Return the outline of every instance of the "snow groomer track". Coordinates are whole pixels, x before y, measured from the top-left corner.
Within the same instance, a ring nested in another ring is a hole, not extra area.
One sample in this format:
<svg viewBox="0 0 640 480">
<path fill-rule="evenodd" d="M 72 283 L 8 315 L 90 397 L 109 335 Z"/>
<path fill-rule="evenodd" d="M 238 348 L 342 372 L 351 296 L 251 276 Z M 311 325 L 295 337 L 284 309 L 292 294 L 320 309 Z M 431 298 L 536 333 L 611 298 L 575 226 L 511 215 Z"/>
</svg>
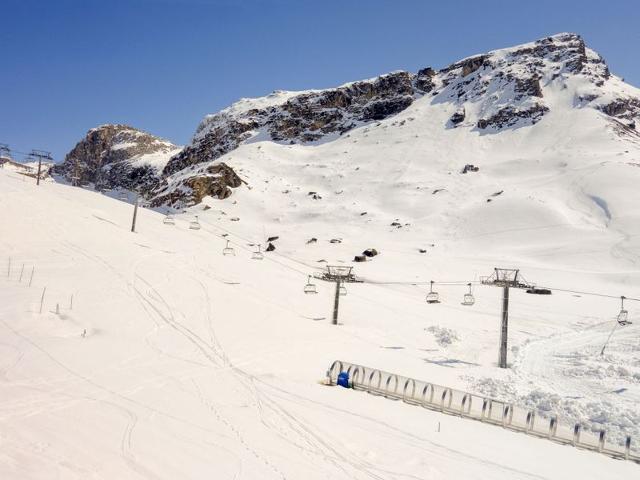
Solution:
<svg viewBox="0 0 640 480">
<path fill-rule="evenodd" d="M 338 385 L 338 376 L 342 373 L 348 374 L 348 387 L 394 400 L 401 400 L 405 403 L 502 427 L 507 429 L 550 440 L 555 442 L 598 452 L 616 458 L 630 460 L 640 464 L 640 451 L 637 438 L 635 444 L 629 435 L 622 446 L 608 440 L 605 429 L 597 433 L 583 430 L 581 423 L 570 425 L 556 416 L 544 417 L 531 410 L 506 402 L 414 379 L 372 368 L 337 360 L 329 368 L 327 375 L 331 385 Z"/>
</svg>

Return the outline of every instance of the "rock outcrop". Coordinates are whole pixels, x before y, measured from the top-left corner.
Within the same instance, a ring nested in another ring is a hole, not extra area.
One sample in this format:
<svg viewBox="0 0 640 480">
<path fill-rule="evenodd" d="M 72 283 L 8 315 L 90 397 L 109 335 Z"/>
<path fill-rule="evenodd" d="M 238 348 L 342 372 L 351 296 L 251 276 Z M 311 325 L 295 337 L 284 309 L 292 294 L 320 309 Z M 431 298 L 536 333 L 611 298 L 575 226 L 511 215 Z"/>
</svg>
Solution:
<svg viewBox="0 0 640 480">
<path fill-rule="evenodd" d="M 381 120 L 398 113 L 407 108 L 414 100 L 415 91 L 413 82 L 414 76 L 407 72 L 396 72 L 367 81 L 357 82 L 334 89 L 293 94 L 286 92 L 275 92 L 269 98 L 275 104 L 260 108 L 243 108 L 248 101 L 242 101 L 219 113 L 205 118 L 198 128 L 193 142 L 171 160 L 163 170 L 166 176 L 190 166 L 215 159 L 236 148 L 243 141 L 261 132 L 271 141 L 291 143 L 306 143 L 316 141 L 330 134 L 340 135 L 364 123 Z"/>
<path fill-rule="evenodd" d="M 543 120 L 552 107 L 553 98 L 567 91 L 576 97 L 562 100 L 579 108 L 593 108 L 610 118 L 616 132 L 632 136 L 640 118 L 640 97 L 621 80 L 612 75 L 601 56 L 586 47 L 580 35 L 564 33 L 522 45 L 468 57 L 439 70 L 427 66 L 416 73 L 400 71 L 330 89 L 299 92 L 276 91 L 265 97 L 240 100 L 224 110 L 204 118 L 189 145 L 181 149 L 164 140 L 124 125 L 108 125 L 92 130 L 67 156 L 56 172 L 84 183 L 91 182 L 101 187 L 124 187 L 142 192 L 156 205 L 188 206 L 199 202 L 206 196 L 226 199 L 242 182 L 232 168 L 220 162 L 220 158 L 249 141 L 269 141 L 287 144 L 308 144 L 331 141 L 360 126 L 379 123 L 402 112 L 419 100 L 427 107 L 442 106 L 447 109 L 447 121 L 443 128 L 470 129 L 485 135 L 495 135 L 509 129 L 529 127 Z M 548 99 L 544 94 L 550 90 L 555 93 Z"/>
<path fill-rule="evenodd" d="M 167 205 L 177 207 L 194 205 L 200 203 L 204 197 L 209 196 L 220 199 L 228 198 L 232 193 L 232 188 L 240 187 L 243 182 L 233 169 L 224 163 L 214 163 L 206 168 L 204 172 L 197 175 L 187 176 L 176 183 L 155 192 L 151 204 L 154 206 Z"/>
<path fill-rule="evenodd" d="M 162 169 L 170 158 L 181 149 L 165 140 L 126 125 L 104 125 L 93 129 L 67 154 L 64 161 L 55 167 L 54 173 L 65 177 L 75 184 L 94 184 L 97 189 L 126 188 L 148 194 L 158 186 Z"/>
</svg>

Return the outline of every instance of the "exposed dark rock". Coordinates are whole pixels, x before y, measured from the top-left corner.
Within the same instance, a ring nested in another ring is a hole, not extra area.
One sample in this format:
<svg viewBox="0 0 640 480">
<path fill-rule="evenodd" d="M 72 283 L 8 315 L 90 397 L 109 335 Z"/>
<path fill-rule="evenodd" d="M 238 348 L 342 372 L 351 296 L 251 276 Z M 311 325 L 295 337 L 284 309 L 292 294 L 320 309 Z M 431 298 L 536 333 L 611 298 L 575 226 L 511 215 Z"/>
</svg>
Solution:
<svg viewBox="0 0 640 480">
<path fill-rule="evenodd" d="M 313 237 L 306 242 L 308 244 L 315 243 L 317 242 L 317 238 Z"/>
<path fill-rule="evenodd" d="M 445 73 L 456 70 L 461 70 L 460 75 L 464 78 L 477 70 L 483 66 L 490 66 L 491 64 L 490 60 L 488 55 L 478 55 L 480 56 L 471 57 L 463 60 L 459 62 L 455 63 L 444 69 L 438 73 Z"/>
<path fill-rule="evenodd" d="M 363 255 L 367 257 L 373 257 L 377 256 L 379 252 L 374 248 L 369 248 L 362 252 L 362 256 Z"/>
<path fill-rule="evenodd" d="M 268 237 L 267 242 L 273 242 L 279 239 L 279 236 L 270 236 L 272 237 Z"/>
<path fill-rule="evenodd" d="M 505 107 L 501 109 L 494 115 L 486 119 L 479 119 L 476 126 L 480 129 L 485 129 L 491 127 L 496 129 L 500 129 L 513 126 L 522 120 L 525 120 L 527 125 L 532 125 L 538 122 L 545 113 L 549 111 L 548 107 L 540 104 L 536 104 L 528 108 L 520 110 L 510 106 Z"/>
<path fill-rule="evenodd" d="M 83 139 L 65 156 L 65 160 L 60 164 L 55 166 L 53 172 L 77 184 L 93 183 L 99 190 L 115 188 L 123 188 L 138 191 L 145 196 L 160 183 L 160 172 L 150 164 L 144 162 L 144 156 L 152 153 L 155 157 L 165 154 L 168 160 L 180 148 L 165 140 L 126 125 L 103 125 L 89 131 Z"/>
<path fill-rule="evenodd" d="M 337 239 L 335 238 L 330 240 L 330 243 L 334 244 L 339 243 L 343 242 L 342 241 L 341 239 Z"/>
<path fill-rule="evenodd" d="M 242 183 L 240 177 L 236 174 L 234 170 L 224 163 L 217 163 L 211 165 L 200 175 L 188 177 L 176 184 L 172 184 L 172 188 L 163 190 L 159 189 L 156 194 L 151 203 L 152 206 L 166 205 L 177 206 L 189 206 L 197 204 L 206 196 L 211 196 L 215 198 L 222 199 L 228 198 L 232 192 L 231 188 L 238 188 Z"/>
<path fill-rule="evenodd" d="M 451 116 L 449 121 L 454 125 L 457 125 L 464 121 L 465 117 L 465 109 L 461 108 Z"/>
<path fill-rule="evenodd" d="M 415 86 L 417 90 L 423 93 L 428 93 L 433 89 L 435 85 L 434 80 L 436 73 L 431 67 L 427 67 L 418 71 L 415 80 Z"/>
<path fill-rule="evenodd" d="M 542 98 L 543 94 L 541 86 L 540 87 L 539 77 L 535 76 L 524 78 L 525 79 L 519 78 L 515 80 L 514 91 L 518 94 L 515 99 L 520 99 L 526 96 L 530 96 Z"/>
<path fill-rule="evenodd" d="M 268 243 L 268 245 L 266 249 L 266 252 L 270 252 L 276 250 L 276 248 L 274 244 L 272 243 Z"/>
<path fill-rule="evenodd" d="M 367 261 L 367 257 L 363 255 L 356 255 L 353 261 L 356 262 L 365 262 Z"/>
<path fill-rule="evenodd" d="M 413 101 L 413 97 L 408 95 L 396 98 L 377 101 L 370 104 L 364 109 L 361 119 L 365 121 L 374 120 L 381 120 L 398 113 L 407 108 Z"/>
<path fill-rule="evenodd" d="M 479 171 L 479 167 L 476 166 L 472 164 L 466 164 L 463 168 L 461 172 L 462 174 L 466 174 L 468 172 L 475 172 Z"/>
<path fill-rule="evenodd" d="M 247 132 L 257 127 L 257 123 L 251 121 L 241 122 L 229 119 L 227 121 L 206 132 L 199 140 L 191 145 L 186 147 L 169 161 L 163 171 L 164 176 L 170 175 L 192 165 L 215 159 L 238 147 L 241 142 L 249 137 Z"/>
<path fill-rule="evenodd" d="M 636 98 L 629 97 L 625 98 L 619 98 L 605 105 L 597 107 L 604 113 L 610 116 L 620 119 L 627 120 L 626 125 L 635 128 L 635 118 L 640 118 L 640 99 Z"/>
</svg>

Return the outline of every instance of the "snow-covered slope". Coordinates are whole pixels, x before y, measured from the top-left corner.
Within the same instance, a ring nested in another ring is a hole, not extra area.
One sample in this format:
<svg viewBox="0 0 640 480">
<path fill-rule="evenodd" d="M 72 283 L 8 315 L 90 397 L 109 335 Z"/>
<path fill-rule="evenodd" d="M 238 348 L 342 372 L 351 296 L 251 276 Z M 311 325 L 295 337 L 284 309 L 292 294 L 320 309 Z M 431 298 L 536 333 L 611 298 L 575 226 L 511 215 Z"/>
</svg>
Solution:
<svg viewBox="0 0 640 480">
<path fill-rule="evenodd" d="M 509 249 L 493 248 L 472 256 L 441 238 L 425 257 L 412 248 L 435 238 L 407 227 L 362 229 L 357 218 L 348 224 L 312 216 L 295 228 L 284 223 L 248 221 L 249 207 L 237 223 L 213 208 L 178 217 L 176 226 L 162 224 L 162 214 L 140 209 L 136 234 L 129 233 L 132 206 L 89 191 L 47 182 L 38 187 L 0 170 L 0 222 L 8 227 L 0 238 L 6 274 L 0 278 L 0 414 L 2 449 L 0 476 L 7 479 L 58 478 L 218 478 L 222 479 L 287 478 L 401 479 L 634 478 L 638 465 L 380 398 L 317 383 L 332 360 L 341 357 L 439 383 L 468 388 L 472 377 L 483 388 L 508 382 L 521 394 L 533 388 L 565 395 L 575 377 L 585 398 L 615 398 L 605 411 L 612 417 L 625 409 L 635 412 L 638 384 L 618 367 L 615 375 L 565 372 L 558 365 L 535 362 L 538 354 L 566 356 L 578 348 L 582 364 L 626 360 L 625 369 L 637 369 L 637 325 L 620 332 L 604 360 L 589 352 L 605 338 L 616 303 L 592 297 L 512 295 L 512 345 L 529 347 L 514 355 L 517 366 L 511 374 L 495 368 L 499 299 L 495 288 L 476 289 L 477 304 L 471 309 L 459 305 L 463 289 L 441 285 L 442 304 L 426 305 L 423 286 L 366 283 L 351 286 L 341 303 L 341 327 L 326 321 L 334 298 L 330 285 L 318 284 L 319 295 L 303 295 L 302 287 L 319 258 L 342 259 L 363 246 L 377 246 L 381 252 L 373 261 L 358 265 L 356 273 L 371 280 L 463 279 L 488 270 L 495 262 L 520 262 L 529 277 L 564 285 L 579 279 L 581 288 L 618 291 L 636 283 L 638 274 L 621 258 L 591 272 L 574 256 L 551 272 L 541 254 L 554 255 L 556 246 L 548 237 L 571 233 L 570 227 L 526 231 L 530 243 L 540 245 L 538 262 L 519 256 L 514 242 L 523 233 L 487 225 L 497 239 L 513 246 Z M 279 233 L 278 248 L 261 261 L 251 260 L 251 242 Z M 598 242 L 576 246 L 575 253 L 598 260 L 609 253 L 596 253 Z M 222 201 L 225 211 L 250 202 L 250 195 L 241 194 L 237 206 L 231 198 Z M 222 256 L 225 237 L 236 250 L 236 256 Z M 200 215 L 201 230 L 188 229 L 194 213 Z M 334 234 L 345 237 L 341 244 L 327 242 Z M 614 386 L 626 386 L 624 392 L 604 394 Z M 598 238 L 597 230 L 583 226 L 586 235 Z M 319 241 L 308 245 L 304 240 L 313 233 Z M 593 389 L 580 380 L 587 376 L 595 383 Z M 583 331 L 587 342 L 572 342 Z M 355 238 L 349 231 L 368 232 Z"/>
<path fill-rule="evenodd" d="M 640 141 L 633 124 L 638 91 L 607 72 L 605 64 L 574 35 L 562 34 L 530 44 L 468 58 L 440 71 L 402 72 L 330 90 L 286 93 L 241 102 L 203 121 L 193 142 L 167 164 L 158 201 L 178 206 L 193 203 L 193 179 L 238 176 L 246 182 L 221 199 L 205 198 L 169 227 L 158 213 L 140 209 L 137 235 L 129 232 L 132 206 L 85 190 L 47 182 L 40 189 L 0 170 L 0 222 L 7 227 L 0 244 L 12 267 L 0 281 L 0 438 L 5 446 L 0 461 L 1 478 L 50 478 L 52 470 L 64 478 L 388 478 L 634 478 L 639 466 L 356 392 L 321 386 L 315 382 L 336 358 L 515 402 L 595 430 L 605 427 L 614 443 L 631 434 L 638 452 L 640 426 L 640 303 L 624 303 L 634 324 L 615 330 L 604 356 L 600 352 L 614 326 L 622 295 L 640 299 L 640 194 Z M 509 369 L 496 368 L 502 291 L 473 283 L 476 305 L 460 306 L 465 287 L 496 267 L 519 267 L 528 281 L 555 289 L 550 297 L 511 292 Z M 363 283 L 350 285 L 340 304 L 340 327 L 331 326 L 334 286 L 318 281 L 319 295 L 303 295 L 307 276 L 323 272 L 327 263 L 352 266 Z M 429 280 L 437 281 L 441 304 L 425 303 Z M 261 262 L 250 258 L 259 243 L 264 252 L 269 237 L 275 248 Z M 351 262 L 368 247 L 381 252 L 364 263 Z M 237 256 L 221 255 L 227 239 Z M 188 229 L 197 214 L 202 229 Z M 45 309 L 37 314 L 45 285 Z M 33 285 L 26 287 L 34 266 Z"/>
<path fill-rule="evenodd" d="M 437 150 L 451 139 L 451 128 L 465 132 L 456 136 L 456 150 L 474 157 L 480 149 L 487 155 L 500 154 L 495 144 L 509 145 L 516 130 L 526 127 L 528 136 L 538 137 L 540 129 L 531 128 L 550 114 L 572 116 L 572 121 L 585 122 L 585 130 L 594 122 L 602 129 L 614 129 L 613 142 L 619 139 L 638 144 L 640 137 L 635 127 L 640 115 L 640 91 L 611 74 L 603 59 L 595 52 L 587 48 L 581 36 L 564 33 L 526 44 L 469 57 L 438 71 L 428 67 L 415 74 L 401 71 L 331 89 L 296 92 L 277 91 L 267 97 L 242 100 L 216 114 L 208 115 L 198 127 L 191 143 L 169 161 L 164 170 L 166 180 L 165 191 L 184 188 L 187 177 L 201 174 L 222 156 L 232 154 L 239 146 L 264 141 L 302 146 L 338 142 L 350 133 L 365 129 L 373 135 L 381 134 L 400 148 L 427 152 Z M 381 132 L 389 123 L 412 122 L 424 135 L 407 136 L 396 130 Z M 362 151 L 361 145 L 353 145 L 343 159 L 349 163 Z M 540 148 L 554 148 L 553 139 L 540 135 L 538 142 Z M 510 154 L 518 155 L 515 145 Z"/>
</svg>

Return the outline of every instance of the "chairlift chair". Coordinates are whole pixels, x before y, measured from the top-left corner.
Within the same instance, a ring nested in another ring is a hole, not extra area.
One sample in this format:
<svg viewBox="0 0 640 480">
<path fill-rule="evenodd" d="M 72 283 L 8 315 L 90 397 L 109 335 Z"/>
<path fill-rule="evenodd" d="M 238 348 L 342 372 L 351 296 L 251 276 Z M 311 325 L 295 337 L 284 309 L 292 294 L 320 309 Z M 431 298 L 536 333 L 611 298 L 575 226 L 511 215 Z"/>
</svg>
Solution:
<svg viewBox="0 0 640 480">
<path fill-rule="evenodd" d="M 342 296 L 346 296 L 347 294 L 347 290 L 345 286 L 344 285 L 340 285 L 339 290 L 339 295 Z"/>
<path fill-rule="evenodd" d="M 619 325 L 624 326 L 633 323 L 628 320 L 628 312 L 624 307 L 624 302 L 625 296 L 621 296 L 621 309 L 617 317 L 617 321 Z"/>
<path fill-rule="evenodd" d="M 311 275 L 309 275 L 307 284 L 304 287 L 304 293 L 307 294 L 317 294 L 318 292 L 316 286 L 316 285 L 311 282 Z"/>
<path fill-rule="evenodd" d="M 430 291 L 427 295 L 426 298 L 426 302 L 430 304 L 440 303 L 439 296 L 438 292 L 434 291 L 433 292 L 433 287 L 434 281 L 430 281 Z"/>
<path fill-rule="evenodd" d="M 257 260 L 262 260 L 264 257 L 262 252 L 261 251 L 261 245 L 259 244 L 256 246 L 258 247 L 257 251 L 254 251 L 252 255 L 252 259 Z"/>
<path fill-rule="evenodd" d="M 163 224 L 170 225 L 175 225 L 175 220 L 173 216 L 173 215 L 169 214 L 168 212 L 163 220 Z"/>
<path fill-rule="evenodd" d="M 470 306 L 474 305 L 475 301 L 475 299 L 472 293 L 472 287 L 470 282 L 469 284 L 468 282 L 469 292 L 465 294 L 463 298 L 462 305 L 466 306 Z"/>
<path fill-rule="evenodd" d="M 125 192 L 120 192 L 119 197 L 120 200 L 124 201 L 128 201 L 129 198 L 127 193 Z"/>
<path fill-rule="evenodd" d="M 195 230 L 199 230 L 201 227 L 197 216 L 195 216 L 195 220 L 190 222 L 189 229 Z"/>
<path fill-rule="evenodd" d="M 228 241 L 227 239 L 225 248 L 223 250 L 223 255 L 228 256 L 228 255 L 232 255 L 235 256 L 235 251 L 233 247 L 230 247 L 229 239 Z"/>
</svg>

